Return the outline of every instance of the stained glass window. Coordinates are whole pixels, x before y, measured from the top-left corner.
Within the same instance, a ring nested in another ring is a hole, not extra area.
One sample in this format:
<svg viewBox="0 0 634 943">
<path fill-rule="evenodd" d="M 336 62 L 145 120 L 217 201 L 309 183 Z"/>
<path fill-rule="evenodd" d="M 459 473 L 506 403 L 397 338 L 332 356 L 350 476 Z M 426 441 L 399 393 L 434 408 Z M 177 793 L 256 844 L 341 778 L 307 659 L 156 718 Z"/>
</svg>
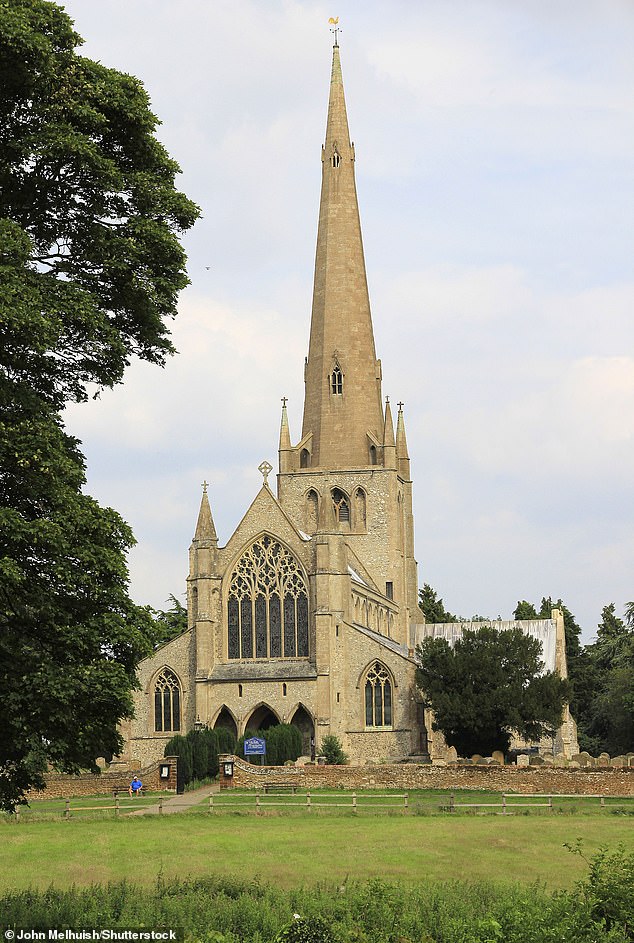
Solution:
<svg viewBox="0 0 634 943">
<path fill-rule="evenodd" d="M 180 691 L 180 684 L 174 673 L 168 669 L 164 669 L 156 680 L 154 692 L 154 709 L 155 719 L 154 728 L 156 732 L 166 732 L 177 731 L 181 730 Z"/>
<path fill-rule="evenodd" d="M 235 659 L 270 658 L 308 656 L 308 591 L 306 582 L 298 562 L 291 552 L 278 541 L 268 535 L 264 535 L 252 544 L 241 557 L 231 574 L 228 601 L 228 658 Z"/>
<path fill-rule="evenodd" d="M 392 707 L 391 684 L 389 674 L 383 665 L 377 660 L 367 672 L 365 688 L 365 721 L 366 727 L 385 727 L 392 726 Z"/>
</svg>

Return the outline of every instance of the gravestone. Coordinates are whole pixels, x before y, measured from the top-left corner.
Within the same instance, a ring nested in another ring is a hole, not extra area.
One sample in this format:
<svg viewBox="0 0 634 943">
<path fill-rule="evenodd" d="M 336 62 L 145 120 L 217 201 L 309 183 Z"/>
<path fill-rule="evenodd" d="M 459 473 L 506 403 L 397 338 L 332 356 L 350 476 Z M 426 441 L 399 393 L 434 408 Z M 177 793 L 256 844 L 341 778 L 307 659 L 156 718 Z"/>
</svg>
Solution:
<svg viewBox="0 0 634 943">
<path fill-rule="evenodd" d="M 530 764 L 530 760 L 528 755 L 524 754 L 519 754 L 516 761 L 518 767 L 528 767 Z"/>
<path fill-rule="evenodd" d="M 504 765 L 505 759 L 503 751 L 493 751 L 492 756 L 492 760 L 496 763 L 500 765 Z"/>
</svg>

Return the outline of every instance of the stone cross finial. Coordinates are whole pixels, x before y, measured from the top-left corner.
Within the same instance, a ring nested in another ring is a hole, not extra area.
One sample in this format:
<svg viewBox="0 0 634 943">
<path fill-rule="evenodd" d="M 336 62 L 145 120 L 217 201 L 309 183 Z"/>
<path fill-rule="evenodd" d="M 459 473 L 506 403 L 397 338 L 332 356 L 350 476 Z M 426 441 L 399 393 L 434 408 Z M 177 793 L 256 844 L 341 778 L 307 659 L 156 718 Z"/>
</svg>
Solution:
<svg viewBox="0 0 634 943">
<path fill-rule="evenodd" d="M 264 485 L 268 487 L 268 476 L 272 470 L 272 465 L 268 461 L 264 460 L 258 467 L 258 469 L 263 476 L 264 481 Z"/>
<path fill-rule="evenodd" d="M 285 407 L 288 400 L 288 398 L 286 397 L 282 397 L 281 399 L 283 406 L 284 407 Z"/>
<path fill-rule="evenodd" d="M 203 492 L 205 494 L 207 493 L 207 489 L 209 484 L 205 479 L 202 484 Z"/>
<path fill-rule="evenodd" d="M 402 402 L 400 402 L 397 404 L 400 411 L 402 411 L 402 410 L 404 403 Z"/>
</svg>

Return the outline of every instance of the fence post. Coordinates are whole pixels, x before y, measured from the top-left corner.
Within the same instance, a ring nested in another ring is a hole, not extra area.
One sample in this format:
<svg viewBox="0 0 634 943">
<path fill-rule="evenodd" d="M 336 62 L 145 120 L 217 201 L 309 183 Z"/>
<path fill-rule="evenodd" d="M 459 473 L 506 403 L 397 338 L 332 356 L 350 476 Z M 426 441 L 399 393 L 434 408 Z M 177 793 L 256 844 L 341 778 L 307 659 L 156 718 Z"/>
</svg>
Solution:
<svg viewBox="0 0 634 943">
<path fill-rule="evenodd" d="M 256 815 L 260 815 L 260 797 L 259 793 L 256 792 L 256 798 L 255 796 L 256 802 Z"/>
<path fill-rule="evenodd" d="M 163 814 L 163 802 L 162 798 L 159 799 L 158 808 L 158 814 L 161 815 Z"/>
<path fill-rule="evenodd" d="M 18 825 L 20 822 L 20 807 L 18 804 L 15 809 L 15 820 Z"/>
<path fill-rule="evenodd" d="M 214 802 L 213 795 L 209 795 L 209 812 L 212 813 L 214 812 Z"/>
<path fill-rule="evenodd" d="M 553 813 L 553 798 L 551 794 L 548 798 L 549 812 Z"/>
<path fill-rule="evenodd" d="M 506 794 L 502 794 L 502 813 L 503 815 L 507 814 L 506 801 Z"/>
<path fill-rule="evenodd" d="M 311 803 L 311 794 L 309 789 L 306 794 L 307 807 L 307 811 L 310 812 L 312 808 Z"/>
<path fill-rule="evenodd" d="M 453 791 L 450 795 L 450 812 L 453 813 L 455 812 L 455 806 L 454 808 L 455 798 Z"/>
<path fill-rule="evenodd" d="M 404 815 L 408 814 L 409 808 L 409 797 L 407 793 L 404 796 Z"/>
<path fill-rule="evenodd" d="M 603 809 L 605 806 L 605 796 L 601 795 L 600 800 L 600 804 Z"/>
<path fill-rule="evenodd" d="M 120 813 L 120 800 L 118 794 L 115 800 L 115 814 L 117 817 Z"/>
<path fill-rule="evenodd" d="M 70 800 L 68 797 L 65 801 L 65 812 L 64 814 L 66 819 L 70 818 Z"/>
<path fill-rule="evenodd" d="M 356 793 L 352 793 L 352 808 L 354 813 L 358 812 L 357 811 L 357 798 Z"/>
</svg>

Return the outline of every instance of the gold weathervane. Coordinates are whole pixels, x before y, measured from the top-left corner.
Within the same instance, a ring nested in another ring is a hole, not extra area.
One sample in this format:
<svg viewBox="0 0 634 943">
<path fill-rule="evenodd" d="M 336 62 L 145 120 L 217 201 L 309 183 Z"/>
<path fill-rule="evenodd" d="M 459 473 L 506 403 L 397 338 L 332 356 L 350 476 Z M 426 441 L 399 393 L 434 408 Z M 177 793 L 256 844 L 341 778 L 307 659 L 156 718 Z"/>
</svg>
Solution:
<svg viewBox="0 0 634 943">
<path fill-rule="evenodd" d="M 334 33 L 335 41 L 334 45 L 338 47 L 338 32 L 340 31 L 338 25 L 339 17 L 330 17 L 328 21 L 334 28 L 331 29 L 331 32 Z"/>
</svg>

